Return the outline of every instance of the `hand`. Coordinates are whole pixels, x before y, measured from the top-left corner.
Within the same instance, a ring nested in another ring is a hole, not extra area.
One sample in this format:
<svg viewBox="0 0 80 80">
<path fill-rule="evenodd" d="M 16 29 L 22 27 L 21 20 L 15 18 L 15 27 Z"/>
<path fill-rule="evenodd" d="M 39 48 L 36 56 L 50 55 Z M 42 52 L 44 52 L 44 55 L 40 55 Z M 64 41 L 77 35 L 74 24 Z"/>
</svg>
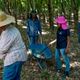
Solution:
<svg viewBox="0 0 80 80">
<path fill-rule="evenodd" d="M 66 48 L 66 52 L 67 54 L 70 53 L 70 48 Z"/>
</svg>

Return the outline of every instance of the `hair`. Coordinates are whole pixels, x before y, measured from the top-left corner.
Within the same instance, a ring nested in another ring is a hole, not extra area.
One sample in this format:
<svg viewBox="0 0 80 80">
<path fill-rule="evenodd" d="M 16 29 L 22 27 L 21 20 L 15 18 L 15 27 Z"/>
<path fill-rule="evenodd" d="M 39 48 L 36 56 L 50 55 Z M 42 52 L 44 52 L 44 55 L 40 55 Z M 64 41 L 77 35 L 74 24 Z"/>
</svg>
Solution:
<svg viewBox="0 0 80 80">
<path fill-rule="evenodd" d="M 35 20 L 37 20 L 38 19 L 37 14 L 38 13 L 34 10 L 32 10 L 30 14 L 29 19 L 32 19 L 32 15 L 35 14 Z"/>
</svg>

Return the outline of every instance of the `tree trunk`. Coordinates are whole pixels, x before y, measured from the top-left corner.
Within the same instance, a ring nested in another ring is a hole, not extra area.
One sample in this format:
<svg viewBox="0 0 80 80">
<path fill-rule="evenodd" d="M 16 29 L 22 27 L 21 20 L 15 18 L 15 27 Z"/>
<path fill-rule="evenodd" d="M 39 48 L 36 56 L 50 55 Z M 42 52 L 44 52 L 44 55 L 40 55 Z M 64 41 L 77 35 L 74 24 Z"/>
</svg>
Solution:
<svg viewBox="0 0 80 80">
<path fill-rule="evenodd" d="M 4 0 L 5 10 L 7 13 L 11 14 L 10 9 L 9 1 L 8 0 Z"/>
<path fill-rule="evenodd" d="M 51 30 L 53 27 L 53 22 L 52 9 L 52 5 L 51 0 L 48 0 L 48 4 L 47 2 L 48 7 L 49 19 L 49 23 Z"/>
<path fill-rule="evenodd" d="M 17 23 L 17 1 L 15 0 L 14 9 L 14 15 L 16 23 L 16 26 L 18 26 Z"/>
<path fill-rule="evenodd" d="M 62 8 L 61 12 L 62 10 L 61 14 L 64 14 L 66 17 L 65 9 L 64 4 L 63 6 L 64 2 L 65 1 L 61 0 L 61 8 Z"/>
<path fill-rule="evenodd" d="M 74 15 L 74 26 L 77 26 L 78 20 L 78 5 L 76 0 L 72 0 L 72 7 Z"/>
</svg>

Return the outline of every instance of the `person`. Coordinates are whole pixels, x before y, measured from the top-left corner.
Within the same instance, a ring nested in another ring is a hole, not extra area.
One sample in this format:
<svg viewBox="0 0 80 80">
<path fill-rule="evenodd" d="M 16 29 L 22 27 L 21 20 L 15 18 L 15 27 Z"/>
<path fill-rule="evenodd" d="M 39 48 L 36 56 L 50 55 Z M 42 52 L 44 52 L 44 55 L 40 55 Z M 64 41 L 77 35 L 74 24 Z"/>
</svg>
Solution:
<svg viewBox="0 0 80 80">
<path fill-rule="evenodd" d="M 4 64 L 3 69 L 3 80 L 20 80 L 20 75 L 22 66 L 25 61 L 26 61 L 27 57 L 26 52 L 26 48 L 23 41 L 20 33 L 18 29 L 14 26 L 15 20 L 15 18 L 13 16 L 9 15 L 2 11 L 0 11 L 0 59 L 2 59 Z"/>
<path fill-rule="evenodd" d="M 40 21 L 37 16 L 37 14 L 35 10 L 32 10 L 30 14 L 29 18 L 26 23 L 28 24 L 26 24 L 27 26 L 27 33 L 29 41 L 30 46 L 31 44 L 35 44 L 38 40 L 39 35 L 38 32 L 40 33 L 40 36 L 42 31 Z"/>
<path fill-rule="evenodd" d="M 56 48 L 55 53 L 55 58 L 57 71 L 60 72 L 62 67 L 60 56 L 61 58 L 61 55 L 64 61 L 66 66 L 65 71 L 65 76 L 68 77 L 69 77 L 70 69 L 70 62 L 69 58 L 67 54 L 69 53 L 70 49 L 70 31 L 69 31 L 66 18 L 63 16 L 58 16 L 55 20 L 55 21 L 58 25 L 57 36 Z"/>
</svg>

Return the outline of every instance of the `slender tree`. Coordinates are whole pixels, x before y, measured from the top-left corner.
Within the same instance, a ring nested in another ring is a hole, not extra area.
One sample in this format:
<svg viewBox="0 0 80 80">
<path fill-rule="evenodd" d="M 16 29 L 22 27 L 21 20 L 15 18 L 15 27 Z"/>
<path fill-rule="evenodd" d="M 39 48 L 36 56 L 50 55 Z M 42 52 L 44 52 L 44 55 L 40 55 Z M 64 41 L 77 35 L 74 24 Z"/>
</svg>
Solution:
<svg viewBox="0 0 80 80">
<path fill-rule="evenodd" d="M 49 0 L 47 2 L 48 7 L 49 19 L 50 28 L 52 28 L 53 24 L 53 20 L 52 11 L 52 2 L 53 1 Z"/>
</svg>

